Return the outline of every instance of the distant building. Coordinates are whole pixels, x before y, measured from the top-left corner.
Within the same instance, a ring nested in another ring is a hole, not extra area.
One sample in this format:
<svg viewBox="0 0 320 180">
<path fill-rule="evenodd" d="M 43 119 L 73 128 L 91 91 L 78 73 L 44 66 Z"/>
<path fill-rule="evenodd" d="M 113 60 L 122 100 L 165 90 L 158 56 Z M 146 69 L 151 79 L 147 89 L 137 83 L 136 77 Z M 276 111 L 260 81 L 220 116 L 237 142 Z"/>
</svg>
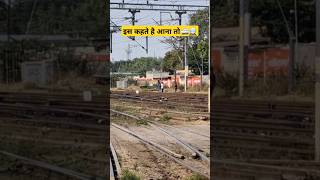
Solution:
<svg viewBox="0 0 320 180">
<path fill-rule="evenodd" d="M 149 79 L 157 79 L 166 78 L 170 77 L 169 72 L 152 71 L 151 71 L 147 71 L 146 74 L 146 78 Z"/>
</svg>

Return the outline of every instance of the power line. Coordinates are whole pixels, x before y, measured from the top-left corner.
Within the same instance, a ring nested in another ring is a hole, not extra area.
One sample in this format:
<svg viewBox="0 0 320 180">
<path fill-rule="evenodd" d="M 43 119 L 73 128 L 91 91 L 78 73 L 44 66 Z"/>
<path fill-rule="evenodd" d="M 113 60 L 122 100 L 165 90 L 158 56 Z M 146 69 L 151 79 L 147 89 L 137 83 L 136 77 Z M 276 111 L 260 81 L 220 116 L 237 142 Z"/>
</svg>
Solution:
<svg viewBox="0 0 320 180">
<path fill-rule="evenodd" d="M 193 5 L 167 4 L 160 4 L 134 3 L 124 3 L 114 2 L 110 2 L 110 9 L 128 10 L 133 9 L 145 10 L 160 11 L 197 11 L 201 8 L 207 8 L 210 6 Z"/>
</svg>

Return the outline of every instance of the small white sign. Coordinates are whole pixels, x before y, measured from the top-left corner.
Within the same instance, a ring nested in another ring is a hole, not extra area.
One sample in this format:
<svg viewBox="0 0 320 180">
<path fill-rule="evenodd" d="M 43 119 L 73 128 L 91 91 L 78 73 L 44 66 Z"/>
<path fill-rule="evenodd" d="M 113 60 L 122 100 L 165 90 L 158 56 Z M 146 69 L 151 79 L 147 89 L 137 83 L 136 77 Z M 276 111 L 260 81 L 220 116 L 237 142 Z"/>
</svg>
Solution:
<svg viewBox="0 0 320 180">
<path fill-rule="evenodd" d="M 90 91 L 83 91 L 83 100 L 89 102 L 87 101 L 92 101 L 92 92 Z"/>
</svg>

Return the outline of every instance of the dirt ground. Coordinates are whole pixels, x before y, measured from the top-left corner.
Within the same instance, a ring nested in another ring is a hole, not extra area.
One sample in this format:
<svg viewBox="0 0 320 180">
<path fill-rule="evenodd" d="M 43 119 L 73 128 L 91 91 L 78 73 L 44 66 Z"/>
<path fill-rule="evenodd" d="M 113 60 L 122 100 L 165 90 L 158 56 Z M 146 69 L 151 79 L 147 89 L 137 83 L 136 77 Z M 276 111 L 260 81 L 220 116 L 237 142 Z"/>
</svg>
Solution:
<svg viewBox="0 0 320 180">
<path fill-rule="evenodd" d="M 142 179 L 170 179 L 174 180 L 179 179 L 183 179 L 192 175 L 191 171 L 179 165 L 173 161 L 150 147 L 140 143 L 137 139 L 129 137 L 127 134 L 115 128 L 112 128 L 111 131 L 112 134 L 111 139 L 120 160 L 120 165 L 122 169 L 128 169 L 136 173 Z"/>
<path fill-rule="evenodd" d="M 138 174 L 143 179 L 186 179 L 194 174 L 191 171 L 158 152 L 152 148 L 143 144 L 133 137 L 115 128 L 111 128 L 111 141 L 115 147 L 121 163 L 121 168 L 132 170 Z M 197 148 L 201 152 L 207 156 L 210 156 L 210 122 L 207 120 L 199 120 L 199 115 L 190 118 L 189 114 L 169 112 L 159 109 L 147 110 L 141 107 L 128 103 L 122 103 L 114 100 L 111 104 L 111 108 L 115 109 L 145 118 L 162 124 L 158 126 L 173 133 L 175 136 Z M 202 169 L 202 173 L 209 173 L 209 164 L 200 160 L 191 159 L 191 153 L 184 149 L 181 145 L 177 144 L 175 140 L 158 129 L 149 125 L 137 123 L 135 120 L 125 118 L 121 116 L 112 117 L 112 122 L 119 124 L 144 137 L 149 140 L 169 149 L 176 153 L 182 154 L 186 157 L 185 162 L 199 169 Z M 163 121 L 160 119 L 164 116 L 169 116 L 168 120 Z"/>
</svg>

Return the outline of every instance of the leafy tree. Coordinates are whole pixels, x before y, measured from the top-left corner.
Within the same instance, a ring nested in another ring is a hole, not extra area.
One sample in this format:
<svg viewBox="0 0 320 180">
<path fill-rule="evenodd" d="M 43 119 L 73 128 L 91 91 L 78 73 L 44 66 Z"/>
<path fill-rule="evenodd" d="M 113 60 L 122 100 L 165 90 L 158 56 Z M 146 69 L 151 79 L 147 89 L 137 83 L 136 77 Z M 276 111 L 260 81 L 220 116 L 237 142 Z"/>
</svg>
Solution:
<svg viewBox="0 0 320 180">
<path fill-rule="evenodd" d="M 284 0 L 250 0 L 251 4 L 250 11 L 252 15 L 252 25 L 260 27 L 262 35 L 266 37 L 270 37 L 273 42 L 280 43 L 286 43 L 289 41 L 289 37 L 287 27 L 284 19 L 287 19 L 289 26 L 290 30 L 294 32 L 295 21 L 294 14 L 294 1 Z M 230 27 L 239 26 L 238 19 L 239 21 L 239 1 L 233 0 L 214 0 L 211 12 L 211 23 L 212 27 Z M 298 22 L 299 32 L 298 34 L 299 42 L 311 42 L 315 40 L 315 1 L 311 0 L 297 0 L 298 14 Z M 285 18 L 283 16 L 280 10 L 279 3 L 283 11 Z"/>
<path fill-rule="evenodd" d="M 127 72 L 138 73 L 141 75 L 145 75 L 146 71 L 149 71 L 153 69 L 160 70 L 161 59 L 157 59 L 152 57 L 139 57 L 141 58 L 136 58 L 132 60 L 126 61 L 121 61 L 111 62 L 111 72 Z"/>
<path fill-rule="evenodd" d="M 209 9 L 200 10 L 190 16 L 189 25 L 199 25 L 199 36 L 193 37 L 189 37 L 188 44 L 188 49 L 187 53 L 188 61 L 189 68 L 196 74 L 200 74 L 202 70 L 201 66 L 203 61 L 204 70 L 204 74 L 208 73 L 208 51 L 209 45 L 208 47 L 209 17 L 209 12 Z M 174 72 L 174 69 L 180 69 L 183 67 L 184 59 L 184 54 L 182 49 L 176 47 L 176 48 L 166 53 L 163 62 L 163 69 L 172 73 Z M 174 39 L 170 39 L 165 42 L 176 45 L 180 43 L 178 38 Z M 183 43 L 183 41 L 180 42 Z"/>
<path fill-rule="evenodd" d="M 40 1 L 38 0 L 34 10 L 32 20 L 30 26 L 29 33 L 34 34 L 65 34 L 63 33 L 79 34 L 82 36 L 98 35 L 105 36 L 107 26 L 105 13 L 106 15 L 105 1 L 95 0 L 88 1 L 86 0 L 75 0 L 71 1 L 59 0 L 50 0 Z M 25 34 L 28 25 L 35 0 L 16 0 L 12 2 L 11 13 L 11 34 Z M 7 32 L 7 7 L 2 8 L 3 4 L 0 4 L 0 32 L 4 33 Z"/>
<path fill-rule="evenodd" d="M 289 27 L 292 32 L 294 32 L 295 23 L 294 12 L 294 1 L 280 0 L 273 0 L 269 1 L 259 0 L 255 0 L 257 1 L 252 1 L 251 10 L 254 25 L 261 27 L 265 26 L 266 28 L 265 30 L 261 30 L 264 36 L 271 37 L 274 42 L 284 43 L 289 41 L 289 37 L 285 21 L 281 13 L 280 6 L 283 10 L 283 12 L 289 24 Z M 314 4 L 310 4 L 311 0 L 304 0 L 302 1 L 297 1 L 298 13 L 298 22 L 299 32 L 298 37 L 300 42 L 310 42 L 315 40 L 315 9 Z"/>
<path fill-rule="evenodd" d="M 174 70 L 179 69 L 181 69 L 183 63 L 181 58 L 183 58 L 183 52 L 178 50 L 171 50 L 166 53 L 164 58 L 163 59 L 162 67 L 164 71 L 167 71 L 171 73 L 171 74 L 174 73 Z"/>
<path fill-rule="evenodd" d="M 203 10 L 198 10 L 195 14 L 191 15 L 189 24 L 192 25 L 198 25 L 199 27 L 199 36 L 189 38 L 190 43 L 188 49 L 188 62 L 190 67 L 196 75 L 197 74 L 202 74 L 200 73 L 207 74 L 208 72 L 208 55 L 209 57 L 208 51 L 209 47 L 208 43 L 209 39 L 209 12 L 208 8 Z M 202 72 L 202 62 L 203 64 L 203 71 L 205 72 Z"/>
</svg>

